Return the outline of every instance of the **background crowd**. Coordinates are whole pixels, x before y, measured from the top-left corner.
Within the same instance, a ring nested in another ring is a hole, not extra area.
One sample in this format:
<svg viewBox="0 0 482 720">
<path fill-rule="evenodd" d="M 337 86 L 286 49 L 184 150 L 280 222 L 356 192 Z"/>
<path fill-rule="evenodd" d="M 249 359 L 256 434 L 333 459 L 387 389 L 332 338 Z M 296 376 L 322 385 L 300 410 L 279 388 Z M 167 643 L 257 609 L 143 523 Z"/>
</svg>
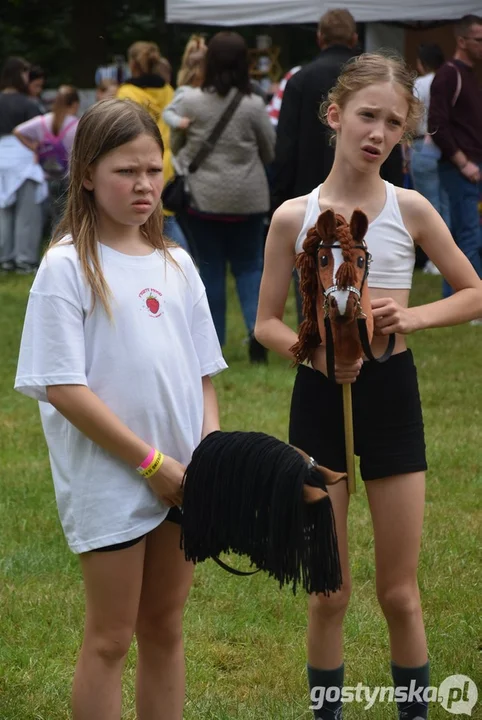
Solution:
<svg viewBox="0 0 482 720">
<path fill-rule="evenodd" d="M 355 21 L 347 10 L 331 10 L 319 22 L 313 62 L 290 69 L 282 81 L 267 94 L 249 74 L 248 50 L 244 39 L 235 32 L 220 32 L 209 38 L 194 34 L 187 44 L 178 74 L 174 79 L 171 65 L 154 42 L 139 41 L 128 47 L 125 77 L 97 76 L 96 101 L 118 96 L 144 105 L 157 122 L 165 144 L 164 179 L 168 185 L 176 176 L 183 179 L 183 208 L 164 208 L 164 233 L 192 253 L 199 267 L 221 344 L 226 343 L 226 268 L 233 273 L 247 331 L 250 361 L 267 362 L 266 352 L 253 337 L 261 275 L 264 240 L 271 212 L 285 200 L 308 192 L 326 179 L 334 158 L 326 128 L 318 119 L 318 106 L 336 80 L 344 63 L 360 51 Z M 415 91 L 425 104 L 426 114 L 410 144 L 396 148 L 383 167 L 383 177 L 396 185 L 412 185 L 434 205 L 451 229 L 456 241 L 482 278 L 482 230 L 480 216 L 482 153 L 482 94 L 474 69 L 482 60 L 482 17 L 467 16 L 454 26 L 454 56 L 446 60 L 439 46 L 426 44 L 419 47 Z M 59 219 L 68 181 L 68 164 L 79 116 L 79 92 L 71 85 L 61 85 L 50 102 L 43 90 L 48 79 L 42 69 L 17 56 L 5 60 L 0 79 L 0 266 L 2 273 L 34 274 L 40 259 L 42 242 Z M 438 272 L 419 252 L 418 265 L 430 272 Z M 444 281 L 444 297 L 452 291 Z"/>
</svg>

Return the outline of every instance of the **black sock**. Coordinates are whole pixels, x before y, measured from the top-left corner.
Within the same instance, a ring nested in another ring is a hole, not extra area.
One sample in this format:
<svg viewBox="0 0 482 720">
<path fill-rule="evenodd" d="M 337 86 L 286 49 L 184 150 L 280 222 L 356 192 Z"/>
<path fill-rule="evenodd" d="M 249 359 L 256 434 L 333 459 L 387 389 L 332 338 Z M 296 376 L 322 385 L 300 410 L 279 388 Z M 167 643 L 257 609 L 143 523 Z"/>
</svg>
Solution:
<svg viewBox="0 0 482 720">
<path fill-rule="evenodd" d="M 391 665 L 393 678 L 395 689 L 400 688 L 407 688 L 410 694 L 411 689 L 413 697 L 404 702 L 397 702 L 399 714 L 399 720 L 425 720 L 428 716 L 428 703 L 423 699 L 422 695 L 425 688 L 429 687 L 429 662 L 422 666 L 413 668 L 401 667 L 392 662 Z"/>
<path fill-rule="evenodd" d="M 340 667 L 332 670 L 325 670 L 313 668 L 309 664 L 307 667 L 309 687 L 310 689 L 311 704 L 316 706 L 318 701 L 323 701 L 320 709 L 314 709 L 314 716 L 315 720 L 342 720 L 342 711 L 341 692 L 343 687 L 344 675 L 344 663 Z M 332 697 L 332 693 L 337 691 L 328 692 L 330 688 L 339 688 L 339 692 L 336 699 L 325 699 L 325 693 L 328 693 L 328 697 Z M 315 687 L 317 690 L 313 691 Z"/>
</svg>

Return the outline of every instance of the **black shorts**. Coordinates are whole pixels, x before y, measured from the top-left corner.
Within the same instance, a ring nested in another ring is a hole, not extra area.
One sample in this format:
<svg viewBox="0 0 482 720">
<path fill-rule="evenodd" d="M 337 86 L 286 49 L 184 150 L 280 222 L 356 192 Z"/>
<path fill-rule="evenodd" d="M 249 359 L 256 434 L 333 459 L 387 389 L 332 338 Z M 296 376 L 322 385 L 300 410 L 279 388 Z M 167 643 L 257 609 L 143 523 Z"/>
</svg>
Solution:
<svg viewBox="0 0 482 720">
<path fill-rule="evenodd" d="M 94 549 L 92 552 L 108 552 L 126 549 L 135 545 L 142 541 L 145 535 L 136 538 L 125 542 Z M 165 519 L 166 520 L 180 525 L 182 516 L 180 509 L 177 507 L 172 507 L 169 511 Z"/>
<path fill-rule="evenodd" d="M 393 356 L 385 363 L 365 362 L 356 381 L 352 386 L 353 421 L 355 454 L 360 457 L 360 470 L 363 481 L 427 470 L 421 403 L 418 386 L 416 369 L 411 351 L 407 350 Z M 289 442 L 305 451 L 320 464 L 335 471 L 346 471 L 342 387 L 322 374 L 304 365 L 299 365 L 293 390 L 290 415 Z"/>
</svg>

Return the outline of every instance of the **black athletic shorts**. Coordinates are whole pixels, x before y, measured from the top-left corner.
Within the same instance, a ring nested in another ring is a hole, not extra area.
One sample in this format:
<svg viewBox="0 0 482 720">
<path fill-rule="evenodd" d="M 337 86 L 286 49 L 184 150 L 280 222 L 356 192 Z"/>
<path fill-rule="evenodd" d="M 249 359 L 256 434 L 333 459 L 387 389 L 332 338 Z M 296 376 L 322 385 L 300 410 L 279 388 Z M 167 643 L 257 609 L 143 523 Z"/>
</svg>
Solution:
<svg viewBox="0 0 482 720">
<path fill-rule="evenodd" d="M 139 543 L 146 536 L 144 535 L 136 538 L 125 542 L 116 544 L 94 549 L 92 552 L 107 552 L 120 550 L 129 548 Z M 171 507 L 165 519 L 166 520 L 181 525 L 181 517 L 182 517 L 180 509 L 177 507 Z"/>
<path fill-rule="evenodd" d="M 411 351 L 408 350 L 392 356 L 386 363 L 365 362 L 355 383 L 351 385 L 352 395 L 355 454 L 360 457 L 360 472 L 364 481 L 427 470 L 421 403 L 418 386 L 416 369 Z M 324 375 L 304 365 L 299 365 L 293 390 L 290 415 L 289 442 L 305 451 L 320 464 L 335 471 L 346 471 L 342 386 L 330 380 Z"/>
</svg>

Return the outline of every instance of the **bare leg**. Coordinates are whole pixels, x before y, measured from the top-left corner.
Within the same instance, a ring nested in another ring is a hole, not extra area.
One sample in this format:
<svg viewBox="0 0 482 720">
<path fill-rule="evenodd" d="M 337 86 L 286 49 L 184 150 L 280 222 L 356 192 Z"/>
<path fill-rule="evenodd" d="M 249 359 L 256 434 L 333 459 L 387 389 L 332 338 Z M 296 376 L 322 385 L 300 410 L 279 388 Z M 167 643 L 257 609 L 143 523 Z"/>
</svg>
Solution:
<svg viewBox="0 0 482 720">
<path fill-rule="evenodd" d="M 343 583 L 342 589 L 328 597 L 321 595 L 310 596 L 309 607 L 308 636 L 308 664 L 314 668 L 330 670 L 339 667 L 343 661 L 343 621 L 348 604 L 351 590 L 351 581 L 348 557 L 347 519 L 349 500 L 346 483 L 342 481 L 336 485 L 327 487 L 333 505 L 342 571 Z"/>
<path fill-rule="evenodd" d="M 404 667 L 418 667 L 427 663 L 427 649 L 417 577 L 417 570 L 422 533 L 425 493 L 425 474 L 420 472 L 367 482 L 366 487 L 374 529 L 377 588 L 378 598 L 388 624 L 392 660 L 398 665 Z"/>
<path fill-rule="evenodd" d="M 184 554 L 180 549 L 180 526 L 166 520 L 146 538 L 146 548 L 144 577 L 136 631 L 138 646 L 138 659 L 136 696 L 138 720 L 182 720 L 185 688 L 185 674 L 182 629 L 183 608 L 192 582 L 193 565 L 185 561 Z"/>
<path fill-rule="evenodd" d="M 145 544 L 144 540 L 131 547 L 123 550 L 99 553 L 86 553 L 80 556 L 86 592 L 86 614 L 84 638 L 75 673 L 72 698 L 73 720 L 121 720 L 121 678 L 125 659 L 133 636 L 141 592 Z"/>
</svg>

